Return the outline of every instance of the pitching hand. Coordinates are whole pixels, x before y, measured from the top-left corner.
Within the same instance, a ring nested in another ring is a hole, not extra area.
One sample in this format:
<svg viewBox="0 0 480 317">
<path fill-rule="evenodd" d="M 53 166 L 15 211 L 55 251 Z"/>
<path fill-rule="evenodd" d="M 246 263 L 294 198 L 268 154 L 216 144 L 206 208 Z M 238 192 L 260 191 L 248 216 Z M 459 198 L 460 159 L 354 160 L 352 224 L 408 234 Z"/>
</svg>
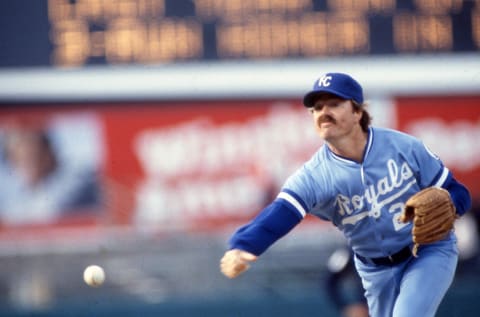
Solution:
<svg viewBox="0 0 480 317">
<path fill-rule="evenodd" d="M 225 253 L 220 262 L 220 268 L 222 273 L 229 278 L 234 278 L 236 277 L 245 271 L 250 267 L 250 262 L 254 261 L 258 258 L 254 254 L 238 249 L 233 249 L 226 252 Z"/>
</svg>

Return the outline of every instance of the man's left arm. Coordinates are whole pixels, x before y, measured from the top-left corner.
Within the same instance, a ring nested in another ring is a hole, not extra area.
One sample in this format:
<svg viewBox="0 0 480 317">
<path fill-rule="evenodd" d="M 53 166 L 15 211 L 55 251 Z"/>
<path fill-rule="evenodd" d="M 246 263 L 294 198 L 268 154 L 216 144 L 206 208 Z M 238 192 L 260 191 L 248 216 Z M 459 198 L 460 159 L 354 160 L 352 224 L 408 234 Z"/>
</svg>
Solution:
<svg viewBox="0 0 480 317">
<path fill-rule="evenodd" d="M 471 198 L 470 194 L 468 190 L 464 185 L 460 183 L 450 174 L 446 181 L 443 185 L 442 188 L 446 189 L 449 193 L 452 200 L 456 208 L 456 213 L 461 216 L 467 212 L 471 207 Z"/>
</svg>

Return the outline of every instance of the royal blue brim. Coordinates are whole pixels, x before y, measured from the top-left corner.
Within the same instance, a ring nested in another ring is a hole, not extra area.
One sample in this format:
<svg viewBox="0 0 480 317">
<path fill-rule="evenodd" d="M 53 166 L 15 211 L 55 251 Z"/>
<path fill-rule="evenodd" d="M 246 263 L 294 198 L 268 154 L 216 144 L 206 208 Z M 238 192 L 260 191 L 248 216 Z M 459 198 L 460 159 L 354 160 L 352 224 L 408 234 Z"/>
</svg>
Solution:
<svg viewBox="0 0 480 317">
<path fill-rule="evenodd" d="M 315 99 L 320 95 L 325 94 L 327 93 L 332 94 L 344 99 L 351 99 L 351 97 L 343 94 L 331 89 L 323 88 L 325 89 L 317 90 L 313 90 L 308 93 L 304 96 L 303 102 L 304 106 L 309 108 L 314 106 Z"/>
</svg>

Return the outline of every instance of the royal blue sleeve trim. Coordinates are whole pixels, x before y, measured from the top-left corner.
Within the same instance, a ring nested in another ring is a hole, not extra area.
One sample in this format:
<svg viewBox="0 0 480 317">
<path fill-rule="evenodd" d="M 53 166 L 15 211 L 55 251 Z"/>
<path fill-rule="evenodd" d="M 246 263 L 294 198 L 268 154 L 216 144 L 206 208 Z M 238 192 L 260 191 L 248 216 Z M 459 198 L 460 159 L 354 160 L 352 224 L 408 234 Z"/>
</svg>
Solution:
<svg viewBox="0 0 480 317">
<path fill-rule="evenodd" d="M 230 239 L 229 242 L 230 249 L 240 249 L 254 254 L 258 256 L 271 246 L 272 244 L 285 235 L 299 223 L 303 219 L 291 205 L 280 199 L 276 199 L 259 213 L 250 223 L 238 229 Z"/>
<path fill-rule="evenodd" d="M 467 188 L 462 184 L 457 181 L 450 173 L 447 179 L 442 187 L 448 191 L 455 206 L 457 214 L 462 215 L 466 212 L 471 208 L 471 196 Z"/>
</svg>

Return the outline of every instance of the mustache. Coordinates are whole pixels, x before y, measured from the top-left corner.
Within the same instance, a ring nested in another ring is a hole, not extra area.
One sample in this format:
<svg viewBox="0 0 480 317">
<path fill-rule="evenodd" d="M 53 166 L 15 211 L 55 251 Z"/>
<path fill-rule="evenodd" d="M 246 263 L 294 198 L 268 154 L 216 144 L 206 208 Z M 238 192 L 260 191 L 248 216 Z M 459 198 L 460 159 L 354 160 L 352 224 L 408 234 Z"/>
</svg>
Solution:
<svg viewBox="0 0 480 317">
<path fill-rule="evenodd" d="M 333 123 L 334 124 L 336 123 L 336 119 L 329 115 L 325 114 L 323 115 L 322 115 L 318 118 L 317 123 L 320 124 L 327 122 Z"/>
</svg>

